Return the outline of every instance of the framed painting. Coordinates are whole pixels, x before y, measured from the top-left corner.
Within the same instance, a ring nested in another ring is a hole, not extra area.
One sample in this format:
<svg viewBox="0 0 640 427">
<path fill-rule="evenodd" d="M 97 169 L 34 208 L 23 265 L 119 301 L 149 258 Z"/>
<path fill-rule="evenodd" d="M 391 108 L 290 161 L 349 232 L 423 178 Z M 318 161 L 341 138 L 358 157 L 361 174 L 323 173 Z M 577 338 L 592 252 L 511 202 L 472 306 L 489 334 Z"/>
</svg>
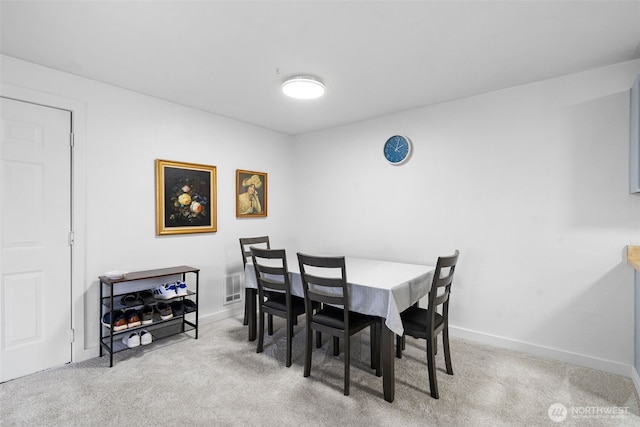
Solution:
<svg viewBox="0 0 640 427">
<path fill-rule="evenodd" d="M 242 170 L 236 170 L 236 217 L 267 217 L 267 206 L 268 202 L 267 197 L 267 173 Z"/>
<path fill-rule="evenodd" d="M 216 176 L 216 167 L 205 165 L 156 159 L 156 235 L 162 235 L 217 232 Z"/>
</svg>

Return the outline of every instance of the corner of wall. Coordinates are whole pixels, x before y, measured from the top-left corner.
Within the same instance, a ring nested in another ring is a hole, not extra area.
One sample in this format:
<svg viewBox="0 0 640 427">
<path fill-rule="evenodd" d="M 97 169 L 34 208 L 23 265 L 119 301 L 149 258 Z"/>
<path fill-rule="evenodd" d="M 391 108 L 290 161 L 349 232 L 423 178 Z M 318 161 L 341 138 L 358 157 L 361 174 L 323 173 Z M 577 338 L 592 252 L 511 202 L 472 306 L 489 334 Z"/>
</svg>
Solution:
<svg viewBox="0 0 640 427">
<path fill-rule="evenodd" d="M 631 378 L 634 384 L 636 392 L 637 395 L 640 396 L 640 376 L 638 373 L 637 369 L 634 367 L 632 367 Z"/>
</svg>

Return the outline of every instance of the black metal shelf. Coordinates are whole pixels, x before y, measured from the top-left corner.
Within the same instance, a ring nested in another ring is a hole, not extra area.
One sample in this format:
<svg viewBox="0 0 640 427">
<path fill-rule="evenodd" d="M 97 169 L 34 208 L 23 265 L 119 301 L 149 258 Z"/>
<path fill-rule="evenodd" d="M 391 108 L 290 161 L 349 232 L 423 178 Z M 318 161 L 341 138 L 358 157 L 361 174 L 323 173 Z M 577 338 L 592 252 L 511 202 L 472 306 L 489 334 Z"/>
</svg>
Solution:
<svg viewBox="0 0 640 427">
<path fill-rule="evenodd" d="M 187 290 L 187 295 L 183 295 L 174 297 L 169 299 L 156 299 L 146 304 L 138 304 L 130 306 L 121 303 L 120 298 L 126 295 L 132 293 L 132 292 L 114 295 L 114 305 L 113 310 L 122 310 L 124 311 L 128 309 L 139 309 L 147 305 L 154 306 L 161 302 L 164 302 L 168 304 L 173 301 L 180 300 L 190 297 L 195 296 L 197 293 L 190 290 Z M 110 308 L 110 296 L 102 296 L 102 303 L 106 308 Z"/>
<path fill-rule="evenodd" d="M 196 324 L 188 321 L 183 321 L 179 316 L 172 319 L 165 320 L 160 323 L 156 323 L 114 332 L 113 337 L 113 350 L 111 350 L 110 336 L 101 337 L 101 346 L 109 353 L 116 353 L 127 350 L 132 350 L 138 347 L 130 348 L 122 342 L 122 337 L 129 332 L 137 330 L 145 330 L 151 334 L 153 338 L 151 345 L 156 342 L 182 333 L 187 333 L 196 330 Z M 137 346 L 140 347 L 147 347 L 145 346 Z"/>
<path fill-rule="evenodd" d="M 121 341 L 124 334 L 134 331 L 146 330 L 151 334 L 153 339 L 152 343 L 182 333 L 194 332 L 194 338 L 198 339 L 198 315 L 199 269 L 186 266 L 175 267 L 127 273 L 120 279 L 111 279 L 105 276 L 99 276 L 100 286 L 101 320 L 105 313 L 110 312 L 110 318 L 113 319 L 113 312 L 117 310 L 138 309 L 144 307 L 144 303 L 131 306 L 122 304 L 120 299 L 131 292 L 118 292 L 116 288 L 121 284 L 150 279 L 159 279 L 169 276 L 181 275 L 183 281 L 187 280 L 186 275 L 190 273 L 195 275 L 195 292 L 188 289 L 186 296 L 179 296 L 169 299 L 159 299 L 145 304 L 154 306 L 161 302 L 169 303 L 173 301 L 195 298 L 195 310 L 164 320 L 160 319 L 158 314 L 154 313 L 153 323 L 138 326 L 117 331 L 100 323 L 100 357 L 106 352 L 109 356 L 111 368 L 113 364 L 113 354 L 126 350 L 132 350 L 139 347 L 130 348 Z"/>
</svg>

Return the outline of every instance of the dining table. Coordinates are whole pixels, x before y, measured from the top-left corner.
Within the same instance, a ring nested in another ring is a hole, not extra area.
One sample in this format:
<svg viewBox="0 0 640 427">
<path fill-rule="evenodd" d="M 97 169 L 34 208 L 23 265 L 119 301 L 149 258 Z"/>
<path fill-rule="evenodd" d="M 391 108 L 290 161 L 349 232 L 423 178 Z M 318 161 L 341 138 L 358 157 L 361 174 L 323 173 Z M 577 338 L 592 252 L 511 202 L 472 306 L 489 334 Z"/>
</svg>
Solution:
<svg viewBox="0 0 640 427">
<path fill-rule="evenodd" d="M 417 302 L 429 292 L 434 272 L 436 266 L 345 256 L 346 272 L 350 295 L 350 311 L 376 316 L 383 319 L 380 340 L 380 357 L 383 381 L 383 393 L 386 401 L 393 402 L 395 393 L 395 335 L 402 336 L 404 330 L 400 313 Z M 249 341 L 255 341 L 257 332 L 257 307 L 256 303 L 257 283 L 254 266 L 249 259 L 245 267 L 244 283 L 247 302 Z M 293 295 L 304 297 L 304 293 L 297 256 L 294 252 L 287 252 L 287 265 L 290 276 Z"/>
</svg>

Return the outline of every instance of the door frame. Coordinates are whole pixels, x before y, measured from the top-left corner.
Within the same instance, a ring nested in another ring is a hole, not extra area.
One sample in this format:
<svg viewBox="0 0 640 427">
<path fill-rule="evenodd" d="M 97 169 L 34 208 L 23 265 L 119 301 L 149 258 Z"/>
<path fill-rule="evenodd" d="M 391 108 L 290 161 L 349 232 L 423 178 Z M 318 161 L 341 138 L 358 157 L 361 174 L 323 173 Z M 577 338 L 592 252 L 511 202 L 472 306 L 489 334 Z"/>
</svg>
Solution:
<svg viewBox="0 0 640 427">
<path fill-rule="evenodd" d="M 85 317 L 86 297 L 87 291 L 84 285 L 86 281 L 85 260 L 86 248 L 85 195 L 85 132 L 86 106 L 83 101 L 63 97 L 51 94 L 6 84 L 0 84 L 0 96 L 11 99 L 69 111 L 71 115 L 71 130 L 74 136 L 74 142 L 71 152 L 71 227 L 74 237 L 74 242 L 71 248 L 71 326 L 73 332 L 73 340 L 71 344 L 71 362 L 78 362 L 95 357 L 95 347 L 87 346 L 86 339 L 87 334 Z"/>
</svg>

